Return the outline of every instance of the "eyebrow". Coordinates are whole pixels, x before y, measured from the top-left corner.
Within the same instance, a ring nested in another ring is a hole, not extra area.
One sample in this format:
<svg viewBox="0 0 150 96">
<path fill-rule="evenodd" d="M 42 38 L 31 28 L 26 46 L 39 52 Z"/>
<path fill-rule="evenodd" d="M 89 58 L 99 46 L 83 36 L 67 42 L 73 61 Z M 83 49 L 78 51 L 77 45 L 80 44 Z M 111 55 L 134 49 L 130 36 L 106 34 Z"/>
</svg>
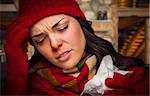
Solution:
<svg viewBox="0 0 150 96">
<path fill-rule="evenodd" d="M 61 21 L 65 18 L 62 18 L 62 19 L 57 22 L 57 23 L 52 26 L 52 28 L 56 27 L 60 22 Z"/>
</svg>

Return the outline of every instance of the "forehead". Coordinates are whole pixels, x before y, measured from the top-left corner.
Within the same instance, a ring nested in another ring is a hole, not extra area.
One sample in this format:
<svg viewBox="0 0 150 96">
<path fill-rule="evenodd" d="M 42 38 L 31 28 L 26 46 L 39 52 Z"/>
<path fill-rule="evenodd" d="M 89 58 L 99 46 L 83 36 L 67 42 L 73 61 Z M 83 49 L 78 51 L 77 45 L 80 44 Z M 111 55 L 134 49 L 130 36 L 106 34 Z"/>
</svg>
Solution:
<svg viewBox="0 0 150 96">
<path fill-rule="evenodd" d="M 33 27 L 39 25 L 43 24 L 41 23 L 46 23 L 50 25 L 52 25 L 56 23 L 60 20 L 64 18 L 67 18 L 65 19 L 69 18 L 68 19 L 72 17 L 71 16 L 63 14 L 59 14 L 57 15 L 52 15 L 44 18 L 39 21 L 35 24 L 34 25 Z"/>
<path fill-rule="evenodd" d="M 41 29 L 45 28 L 45 26 L 50 28 L 55 24 L 59 22 L 57 21 L 60 21 L 62 19 L 66 20 L 70 20 L 70 18 L 74 18 L 72 16 L 64 14 L 59 14 L 55 15 L 52 15 L 44 18 L 40 20 L 31 27 L 31 32 L 29 33 L 34 33 L 41 30 Z"/>
<path fill-rule="evenodd" d="M 78 21 L 73 17 L 69 15 L 63 14 L 58 14 L 56 15 L 52 15 L 44 18 L 40 20 L 31 27 L 30 35 L 37 34 L 41 32 L 44 32 L 44 30 L 53 28 L 54 25 L 58 23 L 58 25 L 61 24 L 63 24 L 63 22 L 71 22 L 75 24 L 77 23 L 74 23 Z"/>
</svg>

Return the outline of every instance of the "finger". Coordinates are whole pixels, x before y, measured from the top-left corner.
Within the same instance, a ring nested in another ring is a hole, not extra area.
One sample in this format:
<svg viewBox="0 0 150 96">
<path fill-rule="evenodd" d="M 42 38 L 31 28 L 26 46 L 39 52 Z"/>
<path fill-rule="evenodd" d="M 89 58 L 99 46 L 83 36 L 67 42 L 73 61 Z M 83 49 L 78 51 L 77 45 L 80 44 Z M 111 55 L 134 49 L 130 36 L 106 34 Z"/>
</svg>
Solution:
<svg viewBox="0 0 150 96">
<path fill-rule="evenodd" d="M 28 43 L 26 43 L 30 40 L 29 39 L 25 37 L 25 38 L 21 43 L 21 49 L 25 52 L 23 53 L 27 52 Z"/>
<path fill-rule="evenodd" d="M 25 21 L 30 21 L 30 20 L 27 16 L 23 16 L 23 17 L 16 18 L 10 25 L 7 30 L 11 30 L 15 28 L 17 26 L 19 26 L 17 25 L 24 21 L 27 22 Z"/>
<path fill-rule="evenodd" d="M 117 88 L 117 89 L 122 87 L 121 83 L 116 81 L 115 79 L 111 78 L 107 78 L 105 81 L 106 86 L 110 88 Z"/>
<path fill-rule="evenodd" d="M 113 78 L 107 78 L 105 81 L 106 86 L 108 86 L 110 88 L 128 88 L 130 85 L 130 78 L 120 74 L 115 74 Z"/>
<path fill-rule="evenodd" d="M 7 35 L 7 40 L 9 40 L 10 38 L 10 40 L 14 38 L 18 33 L 19 32 L 24 29 L 29 27 L 30 25 L 31 27 L 31 22 L 29 21 L 24 21 L 21 23 L 19 23 L 15 26 L 13 26 L 15 27 L 10 30 L 7 30 L 7 34 L 6 37 Z M 20 22 L 21 22 L 21 21 L 20 20 Z"/>
<path fill-rule="evenodd" d="M 27 29 L 25 29 L 21 31 L 13 38 L 12 43 L 12 45 L 16 47 L 20 47 L 22 42 L 22 40 L 23 42 L 26 36 L 27 38 L 28 32 L 30 30 Z"/>
<path fill-rule="evenodd" d="M 17 33 L 24 29 L 29 27 L 27 26 L 30 26 L 30 22 L 26 21 L 28 22 L 21 23 L 16 26 L 14 26 L 16 27 L 11 30 L 7 32 L 8 39 L 13 39 L 11 38 L 15 37 L 15 35 L 19 34 Z"/>
</svg>

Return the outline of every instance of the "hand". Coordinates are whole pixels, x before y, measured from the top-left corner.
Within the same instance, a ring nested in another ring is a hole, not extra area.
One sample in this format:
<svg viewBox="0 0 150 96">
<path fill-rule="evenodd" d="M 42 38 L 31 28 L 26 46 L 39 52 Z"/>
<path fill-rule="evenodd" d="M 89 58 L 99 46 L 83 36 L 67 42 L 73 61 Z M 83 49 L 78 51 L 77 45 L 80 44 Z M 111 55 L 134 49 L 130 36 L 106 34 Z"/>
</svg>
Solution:
<svg viewBox="0 0 150 96">
<path fill-rule="evenodd" d="M 4 46 L 5 51 L 6 55 L 7 63 L 7 69 L 6 84 L 6 88 L 5 93 L 8 94 L 15 95 L 21 94 L 25 94 L 27 72 L 28 70 L 28 58 L 26 52 L 27 48 L 27 44 L 28 38 L 29 28 L 31 25 L 32 24 L 28 17 L 24 17 L 26 16 L 18 18 L 11 24 L 11 25 L 6 32 L 6 42 Z"/>
<path fill-rule="evenodd" d="M 110 88 L 112 88 L 112 90 L 108 90 L 104 92 L 104 95 L 110 95 L 108 94 L 115 95 L 121 95 L 130 94 L 128 93 L 132 90 L 130 90 L 131 86 L 131 81 L 130 74 L 123 75 L 115 72 L 113 78 L 107 78 L 105 81 L 106 86 Z"/>
</svg>

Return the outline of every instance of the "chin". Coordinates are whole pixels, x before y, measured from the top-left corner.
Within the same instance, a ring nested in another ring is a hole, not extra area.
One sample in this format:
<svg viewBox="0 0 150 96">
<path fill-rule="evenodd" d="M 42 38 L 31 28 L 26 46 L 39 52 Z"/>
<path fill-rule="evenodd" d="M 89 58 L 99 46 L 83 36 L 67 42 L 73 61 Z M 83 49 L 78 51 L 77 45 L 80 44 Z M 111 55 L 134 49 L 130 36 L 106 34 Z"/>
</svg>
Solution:
<svg viewBox="0 0 150 96">
<path fill-rule="evenodd" d="M 74 68 L 77 64 L 66 64 L 63 66 L 61 66 L 61 68 L 66 69 L 70 69 Z"/>
<path fill-rule="evenodd" d="M 64 69 L 71 69 L 75 67 L 75 65 L 76 67 L 79 62 L 82 56 L 83 55 L 79 56 L 81 55 L 74 55 L 73 57 L 69 58 L 70 59 L 64 62 L 61 62 L 57 63 L 57 66 Z"/>
<path fill-rule="evenodd" d="M 62 66 L 58 66 L 64 69 L 71 69 L 74 68 L 78 64 L 78 62 L 72 62 L 72 61 L 76 61 L 76 60 L 72 60 L 71 62 L 65 62 L 62 64 Z M 61 64 L 60 65 L 61 65 Z"/>
</svg>

